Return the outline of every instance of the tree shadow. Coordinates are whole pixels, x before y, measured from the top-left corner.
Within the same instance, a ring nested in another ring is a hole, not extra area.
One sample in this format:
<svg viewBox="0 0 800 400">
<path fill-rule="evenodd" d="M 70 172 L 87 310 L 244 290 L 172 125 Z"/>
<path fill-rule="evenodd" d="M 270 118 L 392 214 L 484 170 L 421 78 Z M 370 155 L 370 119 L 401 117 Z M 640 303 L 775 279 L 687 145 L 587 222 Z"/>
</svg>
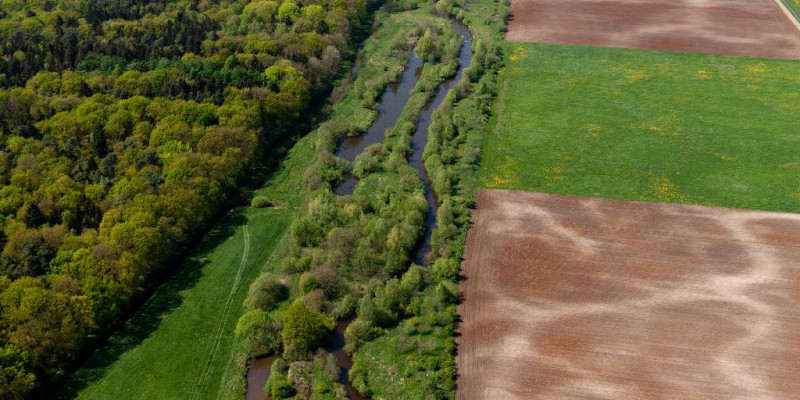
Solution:
<svg viewBox="0 0 800 400">
<path fill-rule="evenodd" d="M 139 345 L 159 328 L 163 319 L 183 303 L 181 292 L 194 287 L 202 276 L 202 267 L 208 263 L 205 256 L 237 232 L 237 228 L 248 223 L 243 211 L 227 213 L 192 249 L 172 272 L 167 274 L 163 283 L 135 312 L 131 317 L 91 354 L 75 373 L 65 379 L 64 383 L 56 389 L 56 394 L 47 398 L 72 399 L 92 383 L 103 378 L 111 365 L 125 353 Z"/>
</svg>

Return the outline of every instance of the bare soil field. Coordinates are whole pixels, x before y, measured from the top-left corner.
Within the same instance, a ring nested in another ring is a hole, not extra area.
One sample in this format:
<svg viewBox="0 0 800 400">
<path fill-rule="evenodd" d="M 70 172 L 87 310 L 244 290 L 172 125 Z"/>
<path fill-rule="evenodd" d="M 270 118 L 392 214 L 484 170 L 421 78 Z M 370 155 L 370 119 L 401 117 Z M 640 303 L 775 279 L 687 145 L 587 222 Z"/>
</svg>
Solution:
<svg viewBox="0 0 800 400">
<path fill-rule="evenodd" d="M 710 207 L 638 202 L 499 190 L 479 190 L 472 224 L 467 238 L 459 314 L 456 399 L 796 399 L 800 398 L 800 281 L 800 215 Z"/>
<path fill-rule="evenodd" d="M 507 36 L 508 40 L 563 44 L 575 44 L 717 54 L 792 59 L 800 59 L 800 34 L 793 21 L 773 0 L 685 0 L 667 1 L 645 0 L 512 0 L 512 19 L 509 23 Z"/>
</svg>

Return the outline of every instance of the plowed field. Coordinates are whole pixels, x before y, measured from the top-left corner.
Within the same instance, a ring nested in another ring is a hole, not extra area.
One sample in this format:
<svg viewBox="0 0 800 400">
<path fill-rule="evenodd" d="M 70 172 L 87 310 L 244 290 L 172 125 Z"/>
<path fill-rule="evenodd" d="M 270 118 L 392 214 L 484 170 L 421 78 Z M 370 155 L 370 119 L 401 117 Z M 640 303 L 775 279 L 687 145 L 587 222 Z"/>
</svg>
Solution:
<svg viewBox="0 0 800 400">
<path fill-rule="evenodd" d="M 645 0 L 513 0 L 511 8 L 512 15 L 507 36 L 508 40 L 563 44 L 576 44 L 746 56 L 793 59 L 800 59 L 800 34 L 790 18 L 773 0 L 685 0 L 667 1 Z"/>
<path fill-rule="evenodd" d="M 800 269 L 800 215 L 699 206 L 650 203 L 499 190 L 479 190 L 472 225 L 467 241 L 461 288 L 464 299 L 457 309 L 463 322 L 459 325 L 457 399 L 559 399 L 582 398 L 634 399 L 800 399 Z"/>
</svg>

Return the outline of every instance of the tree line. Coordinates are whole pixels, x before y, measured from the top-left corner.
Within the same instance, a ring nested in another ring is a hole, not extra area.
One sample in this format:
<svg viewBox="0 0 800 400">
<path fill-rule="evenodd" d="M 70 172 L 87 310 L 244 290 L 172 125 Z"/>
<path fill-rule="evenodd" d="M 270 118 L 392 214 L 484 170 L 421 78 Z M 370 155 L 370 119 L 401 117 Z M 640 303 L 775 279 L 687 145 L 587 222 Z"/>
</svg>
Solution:
<svg viewBox="0 0 800 400">
<path fill-rule="evenodd" d="M 74 367 L 74 362 L 113 326 L 130 306 L 152 287 L 154 278 L 177 258 L 238 195 L 238 181 L 307 114 L 310 102 L 328 91 L 349 48 L 353 30 L 364 23 L 368 4 L 361 0 L 136 2 L 129 0 L 1 0 L 0 5 L 0 255 L 0 398 L 21 398 L 42 393 Z"/>
</svg>

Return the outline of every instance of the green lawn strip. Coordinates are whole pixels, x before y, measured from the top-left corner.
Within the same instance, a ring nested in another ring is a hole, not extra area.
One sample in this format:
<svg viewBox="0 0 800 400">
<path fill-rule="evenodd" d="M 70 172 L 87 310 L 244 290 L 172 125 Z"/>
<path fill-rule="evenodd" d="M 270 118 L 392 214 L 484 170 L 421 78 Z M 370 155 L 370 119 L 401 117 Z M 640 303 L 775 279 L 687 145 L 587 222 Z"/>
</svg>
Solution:
<svg viewBox="0 0 800 400">
<path fill-rule="evenodd" d="M 480 174 L 481 186 L 633 200 L 685 203 L 792 212 L 800 212 L 800 135 L 795 117 L 800 109 L 800 63 L 793 61 L 562 45 L 507 43 L 506 66 L 502 75 L 493 129 L 486 139 Z"/>
<path fill-rule="evenodd" d="M 196 249 L 130 321 L 79 370 L 60 394 L 62 398 L 165 399 L 214 398 L 217 394 L 224 371 L 230 361 L 234 338 L 232 332 L 239 315 L 243 312 L 242 302 L 250 284 L 258 275 L 289 224 L 292 214 L 285 210 L 248 209 L 230 213 L 206 236 Z"/>
<path fill-rule="evenodd" d="M 794 18 L 800 21 L 800 0 L 780 0 L 785 5 L 789 8 L 792 13 Z"/>
</svg>

